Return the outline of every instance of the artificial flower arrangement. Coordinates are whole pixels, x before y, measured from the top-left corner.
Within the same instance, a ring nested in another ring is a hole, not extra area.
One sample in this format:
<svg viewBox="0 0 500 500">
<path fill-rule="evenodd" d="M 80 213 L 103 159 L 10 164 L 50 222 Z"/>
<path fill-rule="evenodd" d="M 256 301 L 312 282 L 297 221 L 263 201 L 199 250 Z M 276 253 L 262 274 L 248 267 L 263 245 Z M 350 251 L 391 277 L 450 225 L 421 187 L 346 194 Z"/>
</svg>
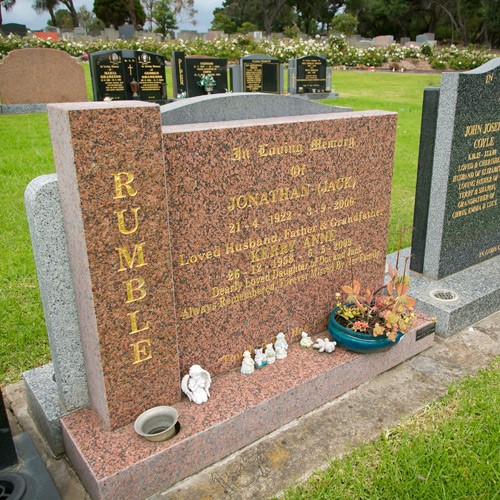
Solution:
<svg viewBox="0 0 500 500">
<path fill-rule="evenodd" d="M 197 84 L 201 87 L 215 87 L 216 83 L 214 77 L 210 74 L 206 74 L 201 77 Z"/>
<path fill-rule="evenodd" d="M 352 278 L 352 284 L 341 287 L 345 295 L 343 302 L 341 293 L 336 293 L 337 305 L 335 312 L 335 320 L 345 328 L 353 331 L 367 334 L 375 337 L 384 335 L 394 343 L 399 332 L 403 334 L 409 331 L 415 318 L 413 311 L 416 301 L 408 295 L 410 279 L 406 272 L 408 257 L 405 262 L 403 274 L 399 275 L 396 263 L 396 268 L 388 267 L 389 281 L 373 292 L 368 289 L 362 290 L 360 282 Z"/>
</svg>

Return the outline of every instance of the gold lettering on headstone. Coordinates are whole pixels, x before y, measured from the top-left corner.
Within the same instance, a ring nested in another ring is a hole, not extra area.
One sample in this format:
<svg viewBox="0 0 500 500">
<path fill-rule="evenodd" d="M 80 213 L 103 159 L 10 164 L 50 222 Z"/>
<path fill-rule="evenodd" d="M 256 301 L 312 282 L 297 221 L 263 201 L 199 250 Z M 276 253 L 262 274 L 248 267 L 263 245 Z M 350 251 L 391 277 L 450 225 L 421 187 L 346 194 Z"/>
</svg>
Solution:
<svg viewBox="0 0 500 500">
<path fill-rule="evenodd" d="M 140 278 L 133 278 L 124 282 L 126 286 L 127 298 L 126 304 L 142 300 L 147 294 L 146 290 L 144 288 L 145 282 L 143 278 L 139 277 Z"/>
<path fill-rule="evenodd" d="M 115 194 L 114 199 L 118 199 L 125 198 L 127 195 L 132 197 L 137 195 L 137 191 L 130 185 L 134 179 L 134 175 L 130 172 L 120 172 L 118 173 L 113 173 L 115 190 Z M 126 188 L 127 194 L 123 194 L 123 188 Z M 122 178 L 125 177 L 125 179 Z"/>
<path fill-rule="evenodd" d="M 141 267 L 147 265 L 144 261 L 143 249 L 144 243 L 139 243 L 134 246 L 132 257 L 128 250 L 125 246 L 115 248 L 118 252 L 120 261 L 120 267 L 117 271 L 124 271 L 128 268 L 131 269 L 134 267 Z M 137 256 L 137 262 L 135 265 L 136 259 Z"/>
<path fill-rule="evenodd" d="M 125 228 L 124 213 L 129 211 L 125 209 L 120 211 L 113 212 L 117 215 L 118 223 L 118 227 L 121 234 L 127 235 L 132 234 L 137 231 L 138 227 L 138 220 L 137 213 L 140 207 L 136 207 L 131 209 L 132 213 L 134 214 L 134 218 L 135 222 L 134 227 L 130 229 Z"/>
<path fill-rule="evenodd" d="M 131 327 L 130 335 L 138 333 L 149 329 L 149 323 L 147 320 L 145 324 L 142 328 L 138 328 L 137 314 L 138 316 L 139 310 L 136 310 L 136 311 L 126 314 L 130 317 Z"/>
<path fill-rule="evenodd" d="M 129 345 L 133 348 L 134 356 L 134 360 L 133 364 L 141 363 L 148 360 L 152 358 L 151 345 L 151 339 L 145 339 Z"/>
</svg>

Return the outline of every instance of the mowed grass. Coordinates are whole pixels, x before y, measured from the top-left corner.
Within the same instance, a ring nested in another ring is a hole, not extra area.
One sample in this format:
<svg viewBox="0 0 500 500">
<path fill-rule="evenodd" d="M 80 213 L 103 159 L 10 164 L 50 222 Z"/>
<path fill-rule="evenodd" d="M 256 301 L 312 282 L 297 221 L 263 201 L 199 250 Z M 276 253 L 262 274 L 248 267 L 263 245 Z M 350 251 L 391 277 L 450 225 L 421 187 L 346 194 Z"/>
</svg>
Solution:
<svg viewBox="0 0 500 500">
<path fill-rule="evenodd" d="M 339 99 L 324 101 L 329 104 L 350 107 L 356 111 L 374 109 L 397 112 L 398 118 L 391 205 L 391 216 L 389 229 L 388 254 L 398 249 L 399 228 L 413 225 L 413 213 L 420 132 L 423 92 L 424 87 L 440 85 L 441 74 L 419 74 L 363 72 L 333 72 L 333 88 L 340 95 Z M 403 247 L 411 245 L 411 232 L 406 232 Z"/>
<path fill-rule="evenodd" d="M 23 194 L 28 183 L 37 176 L 54 172 L 54 166 L 46 113 L 25 115 L 0 115 L 0 185 L 1 189 L 0 220 L 0 316 L 2 327 L 0 331 L 0 385 L 20 380 L 22 372 L 45 363 L 49 360 L 49 351 L 24 207 Z M 395 168 L 394 172 L 390 234 L 388 250 L 394 251 L 400 227 L 412 225 L 422 97 L 424 87 L 439 84 L 441 75 L 421 75 L 357 72 L 334 72 L 334 87 L 341 97 L 328 103 L 351 107 L 355 110 L 378 109 L 399 112 L 398 123 Z M 86 76 L 88 96 L 92 98 L 89 65 L 83 64 Z M 169 94 L 172 90 L 170 68 L 167 70 L 167 81 Z M 405 245 L 411 243 L 408 236 Z"/>
<path fill-rule="evenodd" d="M 317 473 L 307 482 L 299 487 L 288 490 L 284 496 L 285 500 L 307 500 L 340 499 L 344 500 L 405 499 L 493 500 L 500 498 L 500 420 L 497 415 L 500 404 L 500 359 L 496 358 L 486 369 L 450 388 L 446 396 L 388 431 L 373 442 L 366 443 L 340 459 L 334 460 L 326 470 Z"/>
</svg>

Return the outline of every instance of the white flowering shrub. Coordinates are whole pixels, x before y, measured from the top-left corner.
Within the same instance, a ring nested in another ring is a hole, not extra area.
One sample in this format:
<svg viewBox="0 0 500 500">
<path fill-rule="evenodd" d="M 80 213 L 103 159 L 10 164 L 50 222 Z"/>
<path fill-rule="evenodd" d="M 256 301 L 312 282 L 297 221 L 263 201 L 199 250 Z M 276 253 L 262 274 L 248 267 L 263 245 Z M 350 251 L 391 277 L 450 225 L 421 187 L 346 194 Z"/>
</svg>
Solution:
<svg viewBox="0 0 500 500">
<path fill-rule="evenodd" d="M 149 38 L 127 41 L 119 39 L 114 41 L 98 39 L 88 42 L 75 42 L 63 40 L 45 40 L 35 37 L 19 37 L 14 35 L 0 36 L 0 59 L 12 50 L 33 47 L 47 47 L 66 51 L 72 56 L 85 58 L 87 54 L 102 50 L 124 49 L 139 50 L 158 53 L 170 60 L 173 51 L 183 51 L 188 55 L 203 55 L 217 57 L 235 61 L 246 55 L 255 54 L 267 54 L 276 58 L 283 63 L 290 59 L 310 55 L 321 55 L 325 57 L 328 65 L 353 67 L 366 66 L 380 66 L 388 61 L 417 60 L 426 60 L 436 69 L 447 69 L 468 70 L 479 66 L 494 57 L 492 53 L 481 51 L 473 47 L 460 50 L 454 46 L 445 49 L 437 50 L 429 46 L 417 47 L 404 47 L 394 44 L 387 47 L 377 47 L 357 48 L 350 46 L 343 35 L 334 35 L 325 40 L 307 39 L 272 38 L 268 40 L 258 41 L 242 36 L 229 39 L 219 38 L 209 42 L 200 38 L 188 41 L 178 40 L 167 40 L 162 42 Z"/>
</svg>

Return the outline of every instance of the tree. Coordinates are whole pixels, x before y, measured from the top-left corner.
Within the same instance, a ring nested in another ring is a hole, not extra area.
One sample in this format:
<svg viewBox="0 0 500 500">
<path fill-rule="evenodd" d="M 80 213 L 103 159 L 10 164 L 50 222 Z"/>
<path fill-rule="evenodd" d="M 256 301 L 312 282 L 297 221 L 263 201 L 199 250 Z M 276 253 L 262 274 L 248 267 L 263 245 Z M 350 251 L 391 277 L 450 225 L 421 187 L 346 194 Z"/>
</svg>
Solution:
<svg viewBox="0 0 500 500">
<path fill-rule="evenodd" d="M 88 10 L 86 6 L 81 6 L 77 12 L 80 24 L 82 27 L 91 32 L 95 32 L 100 31 L 104 28 L 104 23 L 96 17 L 94 13 Z"/>
<path fill-rule="evenodd" d="M 273 31 L 278 31 L 291 24 L 295 21 L 295 16 L 289 0 L 224 0 L 222 7 L 214 10 L 214 17 L 217 16 L 214 27 L 221 27 L 227 33 L 245 30 L 244 23 L 251 23 L 258 29 L 265 30 L 268 35 Z M 236 26 L 232 25 L 231 20 Z"/>
<path fill-rule="evenodd" d="M 56 17 L 55 16 L 55 8 L 58 4 L 60 0 L 34 0 L 32 7 L 39 15 L 46 11 L 49 12 L 51 18 L 51 22 L 53 26 L 58 26 Z"/>
<path fill-rule="evenodd" d="M 173 0 L 173 13 L 175 18 L 180 22 L 186 21 L 187 20 L 191 20 L 191 23 L 195 26 L 196 22 L 193 18 L 197 12 L 194 8 L 194 0 Z"/>
<path fill-rule="evenodd" d="M 145 24 L 146 16 L 144 10 L 139 0 L 94 0 L 94 6 L 93 11 L 95 14 L 107 27 L 112 26 L 116 29 L 126 22 L 133 24 L 132 18 L 135 19 L 135 27 Z M 130 11 L 131 2 L 133 2 L 133 17 Z"/>
<path fill-rule="evenodd" d="M 211 30 L 218 31 L 222 31 L 227 34 L 233 34 L 237 32 L 238 27 L 237 23 L 226 14 L 224 12 L 222 8 L 216 8 L 213 13 L 213 19 L 211 25 Z"/>
<path fill-rule="evenodd" d="M 332 21 L 331 27 L 334 32 L 338 32 L 348 36 L 350 36 L 356 33 L 358 24 L 358 20 L 350 14 L 346 13 L 342 13 L 335 16 Z"/>
<path fill-rule="evenodd" d="M 66 9 L 58 9 L 55 13 L 55 19 L 56 23 L 53 22 L 52 19 L 48 20 L 47 25 L 50 26 L 56 26 L 62 29 L 73 29 L 73 25 L 72 18 L 70 12 Z"/>
<path fill-rule="evenodd" d="M 1 26 L 3 22 L 2 17 L 2 6 L 6 11 L 10 11 L 12 9 L 16 2 L 16 0 L 0 0 L 0 26 Z"/>
<path fill-rule="evenodd" d="M 158 25 L 154 32 L 161 33 L 164 37 L 168 34 L 172 34 L 173 30 L 177 29 L 177 24 L 174 15 L 173 11 L 171 9 L 171 4 L 169 0 L 158 0 L 155 6 L 152 14 L 154 22 Z"/>
</svg>

